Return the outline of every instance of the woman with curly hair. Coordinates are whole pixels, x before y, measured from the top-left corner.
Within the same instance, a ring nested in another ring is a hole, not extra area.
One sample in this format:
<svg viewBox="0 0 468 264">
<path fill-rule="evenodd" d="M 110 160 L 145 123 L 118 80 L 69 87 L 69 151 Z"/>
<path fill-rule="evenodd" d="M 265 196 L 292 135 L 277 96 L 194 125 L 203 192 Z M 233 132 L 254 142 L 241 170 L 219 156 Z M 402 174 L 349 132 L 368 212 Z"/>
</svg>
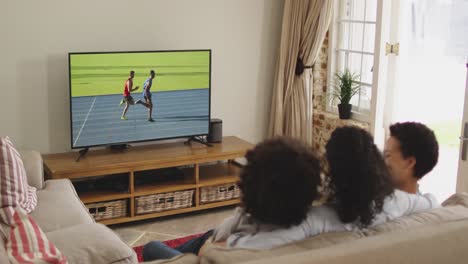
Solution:
<svg viewBox="0 0 468 264">
<path fill-rule="evenodd" d="M 381 153 L 373 142 L 372 136 L 365 130 L 355 127 L 343 127 L 335 130 L 326 146 L 326 157 L 329 167 L 329 186 L 330 193 L 329 206 L 335 209 L 340 220 L 344 223 L 352 226 L 363 227 L 380 224 L 392 219 L 416 212 L 433 208 L 438 206 L 437 201 L 431 197 L 406 193 L 399 190 L 395 190 L 387 167 Z"/>
<path fill-rule="evenodd" d="M 407 193 L 399 190 L 395 190 L 391 182 L 388 170 L 382 156 L 369 133 L 362 129 L 355 127 L 342 127 L 336 129 L 332 134 L 326 146 L 326 159 L 328 163 L 328 178 L 329 199 L 325 205 L 310 208 L 307 217 L 301 224 L 287 228 L 275 230 L 269 233 L 249 234 L 239 239 L 237 243 L 247 247 L 260 244 L 263 240 L 270 240 L 268 246 L 278 246 L 303 239 L 323 233 L 330 232 L 351 231 L 370 226 L 381 224 L 393 219 L 413 213 L 433 208 L 438 206 L 437 202 L 429 197 Z"/>
<path fill-rule="evenodd" d="M 318 198 L 318 188 L 321 183 L 321 170 L 320 163 L 311 149 L 297 140 L 281 137 L 264 141 L 246 154 L 247 165 L 243 168 L 238 185 L 241 191 L 241 206 L 235 209 L 233 216 L 226 219 L 218 228 L 209 231 L 202 236 L 192 240 L 175 249 L 170 248 L 158 241 L 154 241 L 145 245 L 143 251 L 143 257 L 145 261 L 170 258 L 183 253 L 191 253 L 198 254 L 201 248 L 209 238 L 215 243 L 228 247 L 265 248 L 273 247 L 270 240 L 258 241 L 258 243 L 242 244 L 242 238 L 251 234 L 258 234 L 267 233 L 277 229 L 285 229 L 299 224 L 306 218 L 313 201 Z M 296 234 L 284 234 L 291 237 L 276 237 L 276 239 L 292 240 Z"/>
</svg>

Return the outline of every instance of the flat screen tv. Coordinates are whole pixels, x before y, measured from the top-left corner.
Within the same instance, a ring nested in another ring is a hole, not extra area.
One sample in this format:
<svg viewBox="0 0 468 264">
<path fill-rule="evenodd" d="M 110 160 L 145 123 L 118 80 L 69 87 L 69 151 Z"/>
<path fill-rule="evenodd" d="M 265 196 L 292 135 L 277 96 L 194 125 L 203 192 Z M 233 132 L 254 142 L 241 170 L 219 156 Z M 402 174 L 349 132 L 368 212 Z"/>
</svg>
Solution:
<svg viewBox="0 0 468 264">
<path fill-rule="evenodd" d="M 136 142 L 198 136 L 203 136 L 208 134 L 210 116 L 211 50 L 183 50 L 177 51 L 105 52 L 79 53 L 69 53 L 70 108 L 71 126 L 71 145 L 73 149 L 107 145 L 113 145 Z"/>
</svg>

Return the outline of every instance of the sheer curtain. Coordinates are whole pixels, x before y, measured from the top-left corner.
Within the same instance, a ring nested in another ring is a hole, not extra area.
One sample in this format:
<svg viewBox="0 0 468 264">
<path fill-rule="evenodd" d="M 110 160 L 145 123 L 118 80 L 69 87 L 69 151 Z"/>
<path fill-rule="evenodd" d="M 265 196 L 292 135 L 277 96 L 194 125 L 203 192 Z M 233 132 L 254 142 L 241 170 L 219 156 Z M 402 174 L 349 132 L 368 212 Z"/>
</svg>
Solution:
<svg viewBox="0 0 468 264">
<path fill-rule="evenodd" d="M 333 9 L 333 0 L 286 0 L 284 9 L 279 58 L 277 67 L 272 100 L 269 132 L 269 136 L 285 135 L 300 139 L 310 144 L 312 140 L 312 116 L 313 80 L 311 67 L 315 62 L 329 27 Z"/>
</svg>

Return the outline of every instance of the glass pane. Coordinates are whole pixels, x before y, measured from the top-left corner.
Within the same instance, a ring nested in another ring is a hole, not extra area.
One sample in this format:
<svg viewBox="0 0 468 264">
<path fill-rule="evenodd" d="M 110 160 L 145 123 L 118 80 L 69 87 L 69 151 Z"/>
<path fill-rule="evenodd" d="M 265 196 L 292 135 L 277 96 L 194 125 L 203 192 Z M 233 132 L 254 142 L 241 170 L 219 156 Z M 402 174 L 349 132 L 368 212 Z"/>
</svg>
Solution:
<svg viewBox="0 0 468 264">
<path fill-rule="evenodd" d="M 337 28 L 339 29 L 338 34 L 338 44 L 335 46 L 338 48 L 347 49 L 349 48 L 349 44 L 350 34 L 349 35 L 350 29 L 350 23 L 341 22 L 336 24 Z"/>
<path fill-rule="evenodd" d="M 362 66 L 362 70 L 360 74 L 361 76 L 361 82 L 372 84 L 373 80 L 373 70 L 374 56 L 370 55 L 363 55 Z"/>
<path fill-rule="evenodd" d="M 374 52 L 375 44 L 374 46 L 375 40 L 375 27 L 377 27 L 373 24 L 366 24 L 365 27 L 365 36 L 363 46 L 363 50 L 367 52 Z"/>
<path fill-rule="evenodd" d="M 347 59 L 347 54 L 342 52 L 336 52 L 334 58 L 336 59 L 335 64 L 335 69 L 332 73 L 332 76 L 330 84 L 331 86 L 329 92 L 331 92 L 334 88 L 336 84 L 336 79 L 335 74 L 343 71 L 345 67 Z M 335 104 L 336 106 L 336 102 L 334 102 Z"/>
<path fill-rule="evenodd" d="M 361 89 L 361 102 L 360 106 L 361 110 L 370 110 L 370 108 L 372 88 L 367 86 L 362 86 Z"/>
<path fill-rule="evenodd" d="M 339 51 L 338 53 L 336 72 L 342 72 L 347 67 L 352 73 L 360 75 L 360 82 L 366 83 L 368 84 L 372 84 L 373 78 L 373 70 L 374 56 L 370 55 L 364 55 L 345 52 Z M 362 71 L 360 70 L 362 65 Z"/>
<path fill-rule="evenodd" d="M 339 16 L 343 19 L 358 20 L 362 20 L 365 18 L 364 9 L 365 1 L 367 0 L 339 0 L 340 2 L 340 10 L 341 16 Z"/>
<path fill-rule="evenodd" d="M 354 74 L 360 74 L 361 64 L 361 59 L 363 55 L 359 54 L 350 53 L 349 56 L 349 58 L 346 65 L 349 70 Z"/>
<path fill-rule="evenodd" d="M 359 107 L 359 95 L 355 95 L 350 101 L 350 105 L 351 104 L 353 105 L 352 110 L 354 111 L 358 111 Z"/>
<path fill-rule="evenodd" d="M 349 9 L 351 12 L 351 14 L 350 19 L 357 20 L 364 20 L 365 16 L 364 11 L 364 7 L 366 3 L 366 0 L 351 0 L 350 3 Z"/>
<path fill-rule="evenodd" d="M 342 34 L 340 43 L 339 47 L 345 49 L 349 49 L 358 51 L 362 51 L 363 46 L 362 45 L 364 31 L 364 27 L 365 25 L 361 23 L 354 23 L 342 22 L 341 25 L 341 30 Z"/>
<path fill-rule="evenodd" d="M 340 52 L 336 52 L 336 72 L 342 72 L 347 64 L 348 59 L 348 55 L 349 53 Z"/>
<path fill-rule="evenodd" d="M 399 40 L 400 44 L 399 65 L 396 70 L 391 89 L 394 93 L 392 122 L 418 121 L 426 124 L 435 131 L 439 144 L 439 161 L 435 168 L 420 180 L 420 190 L 434 194 L 438 200 L 444 200 L 456 191 L 457 175 L 457 168 L 459 161 L 460 135 L 465 95 L 467 69 L 465 65 L 468 53 L 468 1 L 464 0 L 418 0 L 419 1 L 401 1 L 399 18 L 400 24 Z"/>
<path fill-rule="evenodd" d="M 366 9 L 366 15 L 365 20 L 368 21 L 376 22 L 377 6 L 377 0 L 367 0 Z"/>
</svg>

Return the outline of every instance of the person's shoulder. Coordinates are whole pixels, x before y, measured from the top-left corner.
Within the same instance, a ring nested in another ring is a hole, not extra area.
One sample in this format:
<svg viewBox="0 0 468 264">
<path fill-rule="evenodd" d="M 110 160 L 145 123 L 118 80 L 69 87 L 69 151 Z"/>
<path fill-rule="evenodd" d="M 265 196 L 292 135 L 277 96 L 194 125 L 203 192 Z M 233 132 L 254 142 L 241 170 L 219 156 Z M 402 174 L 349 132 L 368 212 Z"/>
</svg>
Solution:
<svg viewBox="0 0 468 264">
<path fill-rule="evenodd" d="M 440 206 L 439 202 L 438 202 L 436 197 L 432 194 L 428 193 L 424 194 L 419 193 L 419 192 L 415 194 L 411 193 L 409 193 L 399 190 L 395 190 L 393 194 L 391 199 L 393 202 L 400 203 L 404 201 L 410 203 L 408 204 L 417 203 L 426 204 L 431 208 L 435 208 Z"/>
<path fill-rule="evenodd" d="M 412 194 L 396 189 L 392 193 L 385 198 L 384 203 L 384 211 L 387 211 L 388 209 L 392 209 L 396 207 L 400 207 L 405 204 L 407 205 L 411 199 L 412 196 L 416 198 L 416 194 Z"/>
<path fill-rule="evenodd" d="M 431 193 L 427 193 L 423 194 L 419 194 L 429 200 L 431 203 L 433 208 L 438 207 L 440 207 L 440 204 L 435 195 Z"/>
<path fill-rule="evenodd" d="M 409 193 L 401 190 L 395 189 L 393 193 L 389 196 L 388 195 L 387 200 L 392 201 L 400 201 L 410 199 L 413 197 L 413 198 L 417 198 L 421 196 L 422 195 L 411 193 Z"/>
<path fill-rule="evenodd" d="M 340 219 L 336 210 L 332 205 L 323 205 L 321 206 L 313 207 L 309 210 L 306 221 L 304 221 L 304 226 L 308 231 L 308 235 L 311 236 L 326 232 L 333 232 L 346 231 L 346 226 Z"/>
<path fill-rule="evenodd" d="M 326 220 L 334 219 L 338 218 L 337 212 L 336 211 L 332 206 L 328 205 L 323 205 L 319 206 L 316 206 L 309 209 L 307 217 L 309 221 Z"/>
<path fill-rule="evenodd" d="M 409 196 L 410 194 L 404 191 L 403 191 L 396 189 L 394 191 L 388 198 L 393 198 L 393 199 L 397 198 L 401 198 Z"/>
</svg>

